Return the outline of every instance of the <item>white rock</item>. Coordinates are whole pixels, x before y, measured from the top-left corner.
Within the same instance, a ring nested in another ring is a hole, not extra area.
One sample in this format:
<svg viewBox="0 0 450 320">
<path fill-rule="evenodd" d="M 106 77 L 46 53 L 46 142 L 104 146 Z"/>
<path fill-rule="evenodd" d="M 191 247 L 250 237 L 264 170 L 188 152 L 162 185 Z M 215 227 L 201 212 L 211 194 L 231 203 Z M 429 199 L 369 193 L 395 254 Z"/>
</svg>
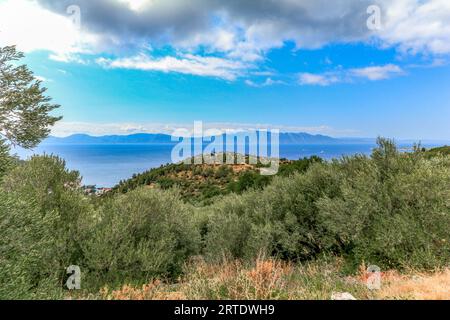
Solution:
<svg viewBox="0 0 450 320">
<path fill-rule="evenodd" d="M 331 299 L 332 300 L 357 300 L 354 296 L 347 292 L 343 293 L 333 293 Z"/>
</svg>

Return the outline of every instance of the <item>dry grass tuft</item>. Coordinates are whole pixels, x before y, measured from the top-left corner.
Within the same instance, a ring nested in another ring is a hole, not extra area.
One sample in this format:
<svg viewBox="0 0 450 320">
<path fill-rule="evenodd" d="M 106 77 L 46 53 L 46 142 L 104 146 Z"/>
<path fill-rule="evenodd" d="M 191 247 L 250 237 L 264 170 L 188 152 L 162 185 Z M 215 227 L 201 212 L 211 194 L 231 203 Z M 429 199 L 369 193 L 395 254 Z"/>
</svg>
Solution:
<svg viewBox="0 0 450 320">
<path fill-rule="evenodd" d="M 149 284 L 144 285 L 140 288 L 135 288 L 128 285 L 123 286 L 120 290 L 115 290 L 111 291 L 107 288 L 103 288 L 100 293 L 101 297 L 108 300 L 131 300 L 135 301 L 146 300 L 186 300 L 187 298 L 183 293 L 174 291 L 167 291 L 168 287 L 160 281 L 156 280 Z"/>
<path fill-rule="evenodd" d="M 425 300 L 450 300 L 450 269 L 449 269 L 431 274 L 417 274 L 412 276 L 392 275 L 390 278 L 386 279 L 386 282 L 376 296 L 381 299 L 402 299 Z"/>
<path fill-rule="evenodd" d="M 225 261 L 219 264 L 209 264 L 203 261 L 198 261 L 194 264 L 189 265 L 186 271 L 186 275 L 181 284 L 182 291 L 186 293 L 192 299 L 226 299 L 239 300 L 243 299 L 252 300 L 259 300 L 276 299 L 280 298 L 280 292 L 287 287 L 287 278 L 291 273 L 293 269 L 290 264 L 271 259 L 258 258 L 253 266 L 244 265 L 241 261 Z"/>
<path fill-rule="evenodd" d="M 250 283 L 250 287 L 254 289 L 254 295 L 263 299 L 269 299 L 275 291 L 287 288 L 286 277 L 292 274 L 293 268 L 290 264 L 279 262 L 281 261 L 258 259 L 254 268 L 244 273 L 244 279 Z"/>
</svg>

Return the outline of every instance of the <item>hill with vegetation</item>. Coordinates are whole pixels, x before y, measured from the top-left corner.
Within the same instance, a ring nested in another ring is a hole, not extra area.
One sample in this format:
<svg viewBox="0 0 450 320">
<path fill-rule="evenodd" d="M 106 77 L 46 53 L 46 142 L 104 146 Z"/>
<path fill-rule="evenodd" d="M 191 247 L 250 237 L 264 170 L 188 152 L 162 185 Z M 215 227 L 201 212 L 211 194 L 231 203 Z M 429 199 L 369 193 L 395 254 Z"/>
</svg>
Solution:
<svg viewBox="0 0 450 320">
<path fill-rule="evenodd" d="M 109 196 L 116 193 L 123 194 L 141 187 L 150 189 L 159 188 L 166 190 L 174 187 L 179 189 L 182 199 L 193 204 L 209 204 L 215 197 L 235 193 L 240 194 L 246 190 L 255 189 L 263 189 L 273 180 L 274 176 L 262 176 L 260 173 L 261 164 L 250 165 L 248 155 L 245 160 L 245 164 L 224 165 L 218 164 L 169 164 L 135 175 L 131 178 L 121 182 L 113 188 Z M 285 177 L 297 173 L 304 173 L 313 163 L 320 163 L 324 161 L 319 156 L 312 156 L 312 157 L 295 160 L 280 159 L 280 167 L 277 176 Z M 422 149 L 426 157 L 434 157 L 438 155 L 450 155 L 450 147 L 445 146 L 441 147 L 429 149 Z M 194 163 L 193 157 L 189 163 Z"/>
<path fill-rule="evenodd" d="M 440 155 L 450 155 L 450 146 L 444 146 L 442 147 L 433 148 L 425 151 L 429 157 L 434 157 Z"/>
<path fill-rule="evenodd" d="M 231 193 L 235 193 L 240 194 L 245 191 L 251 189 L 262 189 L 266 186 L 273 180 L 273 176 L 265 176 L 260 174 L 260 170 L 263 166 L 261 163 L 253 165 L 249 163 L 248 155 L 245 159 L 245 164 L 235 164 L 231 165 L 221 164 L 167 164 L 140 174 L 134 175 L 130 180 L 122 181 L 106 196 L 116 193 L 123 194 L 141 187 L 150 189 L 159 188 L 166 190 L 176 186 L 179 191 L 183 200 L 195 204 L 206 204 L 210 203 L 214 197 L 221 196 Z M 321 158 L 315 156 L 293 161 L 281 158 L 278 176 L 286 176 L 296 173 L 305 172 L 312 164 L 323 162 Z M 194 163 L 194 159 L 191 159 L 190 163 Z"/>
</svg>

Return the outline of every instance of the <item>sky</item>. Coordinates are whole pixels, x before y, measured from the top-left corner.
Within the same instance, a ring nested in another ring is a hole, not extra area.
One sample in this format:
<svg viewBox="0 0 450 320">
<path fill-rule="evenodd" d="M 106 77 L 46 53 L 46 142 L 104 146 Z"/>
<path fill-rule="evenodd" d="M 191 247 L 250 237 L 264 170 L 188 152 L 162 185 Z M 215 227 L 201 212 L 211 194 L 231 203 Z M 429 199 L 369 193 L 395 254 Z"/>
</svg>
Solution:
<svg viewBox="0 0 450 320">
<path fill-rule="evenodd" d="M 55 113 L 64 117 L 51 132 L 58 137 L 78 133 L 98 135 L 146 132 L 169 133 L 179 127 L 192 127 L 194 121 L 203 121 L 205 127 L 221 129 L 276 128 L 284 132 L 304 132 L 342 137 L 371 137 L 382 136 L 400 139 L 437 140 L 450 140 L 450 0 L 337 0 L 333 2 L 322 0 L 84 0 L 0 0 L 0 46 L 15 45 L 27 55 L 24 61 L 48 90 L 48 94 L 62 107 Z"/>
</svg>

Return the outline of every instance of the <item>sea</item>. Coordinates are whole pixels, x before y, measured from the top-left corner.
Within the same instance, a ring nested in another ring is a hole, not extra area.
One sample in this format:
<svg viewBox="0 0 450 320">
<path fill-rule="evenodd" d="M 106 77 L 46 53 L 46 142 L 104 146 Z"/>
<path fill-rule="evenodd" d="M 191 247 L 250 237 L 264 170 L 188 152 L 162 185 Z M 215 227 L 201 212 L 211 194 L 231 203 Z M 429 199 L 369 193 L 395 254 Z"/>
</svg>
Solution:
<svg viewBox="0 0 450 320">
<path fill-rule="evenodd" d="M 86 185 L 95 185 L 99 187 L 113 187 L 122 180 L 126 180 L 136 174 L 170 163 L 173 145 L 167 144 L 115 144 L 109 145 L 105 144 L 97 145 L 52 145 L 39 145 L 35 150 L 14 149 L 13 153 L 25 160 L 34 155 L 50 154 L 59 156 L 66 161 L 66 165 L 69 169 L 79 171 L 83 178 L 82 182 Z M 280 157 L 293 160 L 316 155 L 327 160 L 357 154 L 370 155 L 376 144 L 322 144 L 294 145 L 280 145 Z M 411 150 L 413 144 L 404 144 L 399 146 L 403 151 Z M 423 145 L 428 148 L 436 145 Z"/>
</svg>

